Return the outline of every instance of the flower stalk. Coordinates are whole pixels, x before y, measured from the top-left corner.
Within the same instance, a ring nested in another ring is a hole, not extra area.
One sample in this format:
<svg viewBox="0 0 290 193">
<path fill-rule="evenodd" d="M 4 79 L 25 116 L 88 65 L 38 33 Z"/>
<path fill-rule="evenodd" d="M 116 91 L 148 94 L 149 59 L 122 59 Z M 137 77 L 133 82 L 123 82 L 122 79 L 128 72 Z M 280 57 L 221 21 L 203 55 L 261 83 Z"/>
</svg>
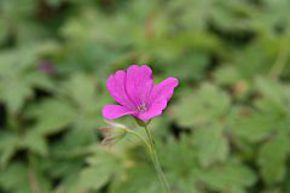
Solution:
<svg viewBox="0 0 290 193">
<path fill-rule="evenodd" d="M 127 132 L 135 136 L 141 140 L 146 146 L 151 152 L 151 145 L 145 140 L 147 139 L 145 139 L 138 133 L 130 129 L 124 128 L 123 128 L 125 132 Z"/>
<path fill-rule="evenodd" d="M 165 193 L 171 193 L 170 187 L 166 177 L 162 169 L 157 152 L 155 146 L 154 140 L 150 130 L 148 127 L 150 121 L 146 122 L 136 119 L 135 120 L 139 126 L 143 127 L 145 131 L 147 136 L 147 140 L 140 135 L 140 134 L 133 130 L 122 127 L 122 130 L 133 135 L 141 140 L 149 150 L 149 154 L 155 169 L 158 175 L 158 177 L 163 188 Z"/>
<path fill-rule="evenodd" d="M 149 130 L 147 125 L 144 125 L 144 127 L 146 134 L 147 135 L 150 147 L 149 150 L 150 156 L 152 160 L 154 167 L 158 175 L 160 181 L 164 189 L 164 192 L 167 193 L 171 193 L 170 187 L 165 175 L 162 169 L 159 159 L 155 146 L 153 138 L 150 130 Z"/>
</svg>

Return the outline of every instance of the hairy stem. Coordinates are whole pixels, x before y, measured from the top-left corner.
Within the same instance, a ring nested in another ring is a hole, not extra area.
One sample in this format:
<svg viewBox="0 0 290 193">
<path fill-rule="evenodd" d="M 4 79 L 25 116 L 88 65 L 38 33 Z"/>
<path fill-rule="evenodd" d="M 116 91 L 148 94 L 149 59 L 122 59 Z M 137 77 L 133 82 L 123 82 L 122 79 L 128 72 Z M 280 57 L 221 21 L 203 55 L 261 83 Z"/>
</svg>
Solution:
<svg viewBox="0 0 290 193">
<path fill-rule="evenodd" d="M 154 141 L 151 133 L 147 126 L 147 124 L 144 128 L 146 132 L 149 141 L 150 147 L 150 155 L 155 169 L 158 174 L 159 179 L 164 189 L 164 192 L 167 193 L 171 193 L 171 191 L 168 182 L 164 173 L 161 167 L 161 166 L 156 149 L 155 148 Z"/>
<path fill-rule="evenodd" d="M 130 129 L 122 128 L 124 131 L 129 133 L 135 136 L 141 140 L 146 146 L 149 150 L 151 153 L 151 145 L 138 133 Z"/>
</svg>

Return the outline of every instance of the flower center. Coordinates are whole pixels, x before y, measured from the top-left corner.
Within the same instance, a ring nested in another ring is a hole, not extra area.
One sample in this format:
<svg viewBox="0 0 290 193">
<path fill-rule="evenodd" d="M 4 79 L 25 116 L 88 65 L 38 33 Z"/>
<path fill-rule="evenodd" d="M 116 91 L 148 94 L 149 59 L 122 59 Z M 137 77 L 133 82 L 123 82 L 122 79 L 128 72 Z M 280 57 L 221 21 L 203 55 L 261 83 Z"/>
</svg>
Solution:
<svg viewBox="0 0 290 193">
<path fill-rule="evenodd" d="M 139 112 L 146 112 L 147 110 L 147 108 L 145 104 L 142 104 L 138 106 L 137 109 Z"/>
</svg>

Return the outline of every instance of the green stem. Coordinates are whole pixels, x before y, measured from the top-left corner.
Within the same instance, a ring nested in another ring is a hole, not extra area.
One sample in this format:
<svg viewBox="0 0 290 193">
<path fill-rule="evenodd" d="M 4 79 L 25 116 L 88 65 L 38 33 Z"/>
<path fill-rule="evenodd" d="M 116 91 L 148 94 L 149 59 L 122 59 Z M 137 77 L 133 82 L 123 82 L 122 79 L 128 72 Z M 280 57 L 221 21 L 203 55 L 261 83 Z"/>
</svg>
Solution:
<svg viewBox="0 0 290 193">
<path fill-rule="evenodd" d="M 151 151 L 151 145 L 138 133 L 130 129 L 124 128 L 122 128 L 124 131 L 129 133 L 132 134 L 138 138 L 145 144 L 147 148 Z"/>
<path fill-rule="evenodd" d="M 159 179 L 164 189 L 164 192 L 167 193 L 171 193 L 171 191 L 168 182 L 164 173 L 161 167 L 161 165 L 155 148 L 153 138 L 151 133 L 147 126 L 147 124 L 144 128 L 148 137 L 150 145 L 150 155 L 155 169 L 158 174 Z"/>
</svg>

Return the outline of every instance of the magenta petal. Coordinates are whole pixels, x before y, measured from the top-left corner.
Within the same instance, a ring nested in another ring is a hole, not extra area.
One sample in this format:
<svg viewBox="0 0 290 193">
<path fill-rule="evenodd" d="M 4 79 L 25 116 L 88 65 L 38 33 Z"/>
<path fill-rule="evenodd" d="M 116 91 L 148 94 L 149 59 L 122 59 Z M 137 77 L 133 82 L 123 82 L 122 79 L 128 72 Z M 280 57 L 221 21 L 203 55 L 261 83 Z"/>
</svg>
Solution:
<svg viewBox="0 0 290 193">
<path fill-rule="evenodd" d="M 134 112 L 129 110 L 126 108 L 122 106 L 118 105 L 105 105 L 102 111 L 103 117 L 106 119 L 111 120 L 116 119 L 123 116 L 127 115 L 131 115 L 135 113 Z"/>
<path fill-rule="evenodd" d="M 137 65 L 133 65 L 128 68 L 127 73 L 127 80 L 126 85 L 127 93 L 131 100 L 134 102 L 135 106 L 137 106 L 145 102 L 146 102 L 153 87 L 153 85 L 152 70 L 146 65 L 139 66 Z"/>
<path fill-rule="evenodd" d="M 162 111 L 166 108 L 167 104 L 167 99 L 161 97 L 161 98 L 158 99 L 160 100 L 155 100 L 151 105 L 148 111 L 143 113 L 138 114 L 137 117 L 138 118 L 144 121 L 147 121 L 162 114 Z"/>
<path fill-rule="evenodd" d="M 172 77 L 169 77 L 157 85 L 155 85 L 152 91 L 151 96 L 151 103 L 155 101 L 153 100 L 159 100 L 159 97 L 165 97 L 167 100 L 168 101 L 170 100 L 174 92 L 174 88 L 178 86 L 179 82 L 176 78 Z"/>
<path fill-rule="evenodd" d="M 109 91 L 111 95 L 118 103 L 122 105 L 133 109 L 134 107 L 131 100 L 128 98 L 125 86 L 126 80 L 126 72 L 122 70 L 120 70 L 115 73 L 115 74 L 109 76 L 107 83 L 107 88 Z"/>
<path fill-rule="evenodd" d="M 159 84 L 155 86 L 153 85 L 152 70 L 146 65 L 139 66 L 137 65 L 132 65 L 126 71 L 122 70 L 117 71 L 116 73 L 110 76 L 107 82 L 107 87 L 111 95 L 120 105 L 106 105 L 103 109 L 103 116 L 107 119 L 115 119 L 121 117 L 125 115 L 131 115 L 141 120 L 146 121 L 150 120 L 154 117 L 161 115 L 163 110 L 166 108 L 168 102 L 172 96 L 175 88 L 178 84 L 178 80 L 176 78 L 170 77 L 165 80 Z"/>
</svg>

